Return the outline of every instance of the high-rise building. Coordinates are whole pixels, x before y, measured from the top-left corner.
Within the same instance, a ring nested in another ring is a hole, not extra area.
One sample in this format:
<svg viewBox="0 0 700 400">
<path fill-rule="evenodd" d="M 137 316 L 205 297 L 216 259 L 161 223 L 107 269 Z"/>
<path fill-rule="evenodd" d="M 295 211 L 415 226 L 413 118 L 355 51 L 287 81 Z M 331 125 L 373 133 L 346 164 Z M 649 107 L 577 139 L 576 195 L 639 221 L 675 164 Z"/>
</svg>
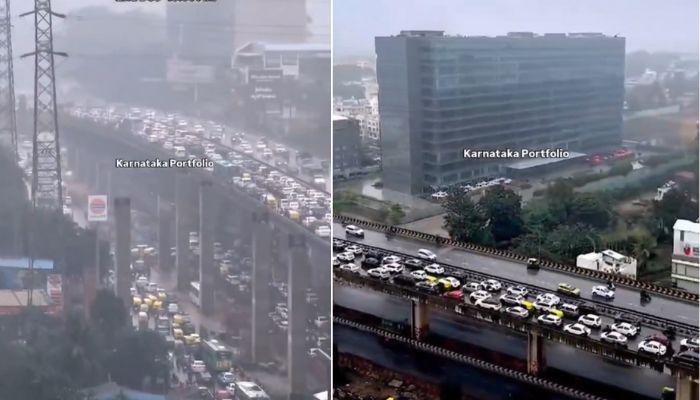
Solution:
<svg viewBox="0 0 700 400">
<path fill-rule="evenodd" d="M 430 187 L 441 187 L 502 175 L 507 164 L 507 160 L 465 159 L 463 150 L 540 149 L 567 149 L 573 152 L 583 152 L 619 144 L 621 139 L 624 90 L 625 39 L 596 33 L 556 34 L 511 33 L 501 37 L 477 37 L 447 36 L 441 31 L 402 31 L 398 36 L 376 37 L 377 69 L 384 187 L 404 193 L 418 194 Z"/>
<path fill-rule="evenodd" d="M 344 116 L 334 115 L 332 119 L 333 125 L 333 176 L 347 176 L 358 171 L 361 166 L 361 145 L 360 130 L 358 121 Z"/>
<path fill-rule="evenodd" d="M 700 268 L 700 224 L 696 222 L 678 219 L 673 226 L 674 232 L 674 242 L 672 258 L 672 272 L 671 276 L 672 282 L 676 287 L 698 294 L 700 278 L 699 272 Z"/>
</svg>

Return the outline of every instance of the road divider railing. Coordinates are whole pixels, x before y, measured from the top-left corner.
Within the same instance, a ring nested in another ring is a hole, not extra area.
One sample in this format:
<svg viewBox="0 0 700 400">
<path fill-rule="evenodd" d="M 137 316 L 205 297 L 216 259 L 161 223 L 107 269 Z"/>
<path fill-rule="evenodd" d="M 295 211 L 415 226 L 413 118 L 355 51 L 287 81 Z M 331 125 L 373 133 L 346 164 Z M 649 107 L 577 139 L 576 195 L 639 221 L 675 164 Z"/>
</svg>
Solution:
<svg viewBox="0 0 700 400">
<path fill-rule="evenodd" d="M 504 259 L 511 261 L 526 263 L 528 257 L 510 251 L 460 241 L 440 236 L 408 229 L 335 214 L 334 220 L 345 225 L 350 224 L 409 239 L 420 240 L 441 246 L 449 246 L 486 256 Z M 611 281 L 617 285 L 632 288 L 675 299 L 694 303 L 698 303 L 700 298 L 698 294 L 685 291 L 674 288 L 670 288 L 629 278 L 621 275 L 608 273 L 601 271 L 587 269 L 546 260 L 540 260 L 540 267 L 565 273 L 603 281 Z"/>
<path fill-rule="evenodd" d="M 433 355 L 454 360 L 455 361 L 524 383 L 540 387 L 550 391 L 564 395 L 572 398 L 584 400 L 604 400 L 606 399 L 550 381 L 546 379 L 530 375 L 526 373 L 510 369 L 468 356 L 440 347 L 415 340 L 384 330 L 337 317 L 334 317 L 334 324 L 340 325 L 381 337 L 388 340 L 399 342 L 415 350 L 433 354 Z"/>
</svg>

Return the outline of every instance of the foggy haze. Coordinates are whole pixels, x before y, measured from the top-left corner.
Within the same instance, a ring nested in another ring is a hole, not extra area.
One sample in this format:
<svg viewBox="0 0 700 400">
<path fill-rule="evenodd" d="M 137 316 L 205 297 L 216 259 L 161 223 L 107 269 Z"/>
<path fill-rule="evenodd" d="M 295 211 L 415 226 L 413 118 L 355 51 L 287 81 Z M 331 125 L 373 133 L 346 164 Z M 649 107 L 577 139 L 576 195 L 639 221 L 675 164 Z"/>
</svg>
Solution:
<svg viewBox="0 0 700 400">
<path fill-rule="evenodd" d="M 451 34 L 496 36 L 515 31 L 529 31 L 537 33 L 572 32 L 600 32 L 610 35 L 618 34 L 627 38 L 627 51 L 647 50 L 698 53 L 698 0 L 649 0 L 642 2 L 634 0 L 590 0 L 585 2 L 569 0 L 487 0 L 470 1 L 448 0 L 436 0 L 429 2 L 421 0 L 335 0 L 334 5 L 334 51 L 336 56 L 372 55 L 374 46 L 373 37 L 396 34 L 401 30 L 420 29 L 444 30 Z"/>
</svg>

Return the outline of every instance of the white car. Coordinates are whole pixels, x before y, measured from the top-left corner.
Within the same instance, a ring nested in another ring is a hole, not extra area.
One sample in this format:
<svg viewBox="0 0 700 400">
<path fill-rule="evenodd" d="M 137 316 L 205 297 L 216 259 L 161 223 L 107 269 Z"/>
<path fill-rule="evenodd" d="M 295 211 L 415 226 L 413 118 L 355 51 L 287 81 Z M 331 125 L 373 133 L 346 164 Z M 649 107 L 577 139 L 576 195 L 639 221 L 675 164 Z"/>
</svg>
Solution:
<svg viewBox="0 0 700 400">
<path fill-rule="evenodd" d="M 340 270 L 356 273 L 360 271 L 360 267 L 357 265 L 352 263 L 348 263 L 340 266 Z"/>
<path fill-rule="evenodd" d="M 601 341 L 610 343 L 623 345 L 627 345 L 628 340 L 626 336 L 618 332 L 612 331 L 607 331 L 609 332 L 604 332 L 600 334 Z"/>
<path fill-rule="evenodd" d="M 325 237 L 330 237 L 331 233 L 331 230 L 329 226 L 327 226 L 323 225 L 325 226 L 320 226 L 315 230 L 315 234 L 320 237 L 327 238 Z"/>
<path fill-rule="evenodd" d="M 505 312 L 511 315 L 521 318 L 527 318 L 529 315 L 529 311 L 523 307 L 519 306 L 515 306 L 511 307 L 506 307 Z"/>
<path fill-rule="evenodd" d="M 551 314 L 543 314 L 537 318 L 538 323 L 540 323 L 544 325 L 557 326 L 557 327 L 561 326 L 562 322 L 561 318 L 555 315 Z"/>
<path fill-rule="evenodd" d="M 462 291 L 465 292 L 472 292 L 476 291 L 481 290 L 480 287 L 479 283 L 475 282 L 468 282 L 462 286 Z"/>
<path fill-rule="evenodd" d="M 441 279 L 449 283 L 452 288 L 459 289 L 461 285 L 461 282 L 457 279 L 453 277 L 449 276 Z"/>
<path fill-rule="evenodd" d="M 443 267 L 438 264 L 434 263 L 427 266 L 423 269 L 428 273 L 431 274 L 439 275 L 444 274 L 445 271 Z"/>
<path fill-rule="evenodd" d="M 192 364 L 191 365 L 191 369 L 193 372 L 197 372 L 201 373 L 206 371 L 206 367 L 204 361 L 198 360 L 194 360 Z"/>
<path fill-rule="evenodd" d="M 698 351 L 699 347 L 699 338 L 696 336 L 692 338 L 685 338 L 681 340 L 680 345 L 683 348 L 691 350 Z"/>
<path fill-rule="evenodd" d="M 470 299 L 474 302 L 485 299 L 489 298 L 492 296 L 487 292 L 482 290 L 478 290 L 470 294 Z"/>
<path fill-rule="evenodd" d="M 410 272 L 410 276 L 415 280 L 419 280 L 421 281 L 427 279 L 428 275 L 427 274 L 424 270 L 417 270 Z"/>
<path fill-rule="evenodd" d="M 592 288 L 592 295 L 602 297 L 608 299 L 612 299 L 614 298 L 615 294 L 614 290 L 611 290 L 606 286 L 599 285 Z"/>
<path fill-rule="evenodd" d="M 360 247 L 356 245 L 350 245 L 344 249 L 346 253 L 347 252 L 350 252 L 356 255 L 359 255 L 363 253 L 363 249 Z"/>
<path fill-rule="evenodd" d="M 314 322 L 317 327 L 320 328 L 325 325 L 329 322 L 329 318 L 326 316 L 318 316 L 315 320 Z"/>
<path fill-rule="evenodd" d="M 645 340 L 640 342 L 638 346 L 638 351 L 654 355 L 661 356 L 665 355 L 667 350 L 666 346 L 656 341 L 652 340 Z"/>
<path fill-rule="evenodd" d="M 539 302 L 550 302 L 554 304 L 552 305 L 557 305 L 561 302 L 560 297 L 554 294 L 550 293 L 542 293 L 536 297 L 536 301 Z"/>
<path fill-rule="evenodd" d="M 568 324 L 564 326 L 563 330 L 568 333 L 579 336 L 589 336 L 591 331 L 591 329 L 587 327 L 582 324 L 576 323 L 572 324 Z"/>
<path fill-rule="evenodd" d="M 581 316 L 578 319 L 578 323 L 580 323 L 586 326 L 596 328 L 600 328 L 602 324 L 601 319 L 599 316 L 592 314 L 589 314 Z"/>
<path fill-rule="evenodd" d="M 419 249 L 417 253 L 419 258 L 421 258 L 427 260 L 432 261 L 436 260 L 437 256 L 432 252 L 426 249 Z"/>
<path fill-rule="evenodd" d="M 342 261 L 346 261 L 349 262 L 354 260 L 355 258 L 355 254 L 351 252 L 344 252 L 342 253 L 341 253 L 336 256 L 338 260 Z"/>
<path fill-rule="evenodd" d="M 398 263 L 401 261 L 401 258 L 397 256 L 393 255 L 389 255 L 382 258 L 382 262 L 383 264 Z"/>
<path fill-rule="evenodd" d="M 480 283 L 481 288 L 490 292 L 495 292 L 500 291 L 502 287 L 501 283 L 497 281 L 492 279 L 488 279 Z"/>
<path fill-rule="evenodd" d="M 621 323 L 616 323 L 611 326 L 611 329 L 616 332 L 623 334 L 626 336 L 631 337 L 636 336 L 639 332 L 638 327 L 626 322 L 619 322 Z"/>
<path fill-rule="evenodd" d="M 493 300 L 490 296 L 487 298 L 481 299 L 476 301 L 475 304 L 478 307 L 491 310 L 498 311 L 500 310 L 502 306 L 501 306 L 500 302 L 494 299 Z"/>
<path fill-rule="evenodd" d="M 356 226 L 352 225 L 349 225 L 345 227 L 345 231 L 347 235 L 350 235 L 358 237 L 364 237 L 364 231 Z"/>
<path fill-rule="evenodd" d="M 168 306 L 168 313 L 171 314 L 177 314 L 179 311 L 179 307 L 177 303 L 170 303 Z"/>
<path fill-rule="evenodd" d="M 403 272 L 404 270 L 404 266 L 400 264 L 396 263 L 389 263 L 391 264 L 386 264 L 381 267 L 385 269 L 390 273 L 394 273 L 399 274 Z"/>
<path fill-rule="evenodd" d="M 516 295 L 506 293 L 506 294 L 502 295 L 500 298 L 501 303 L 511 306 L 518 306 L 523 303 L 521 302 L 525 299 L 521 296 Z"/>
<path fill-rule="evenodd" d="M 532 304 L 534 308 L 539 311 L 547 311 L 547 312 L 554 308 L 556 305 L 553 299 L 542 299 Z"/>
<path fill-rule="evenodd" d="M 368 270 L 368 274 L 373 277 L 381 279 L 389 279 L 391 275 L 389 271 L 386 268 L 382 267 L 378 267 L 380 268 L 375 268 Z"/>
<path fill-rule="evenodd" d="M 506 291 L 507 293 L 512 295 L 525 297 L 528 293 L 528 289 L 522 286 L 509 286 Z"/>
</svg>

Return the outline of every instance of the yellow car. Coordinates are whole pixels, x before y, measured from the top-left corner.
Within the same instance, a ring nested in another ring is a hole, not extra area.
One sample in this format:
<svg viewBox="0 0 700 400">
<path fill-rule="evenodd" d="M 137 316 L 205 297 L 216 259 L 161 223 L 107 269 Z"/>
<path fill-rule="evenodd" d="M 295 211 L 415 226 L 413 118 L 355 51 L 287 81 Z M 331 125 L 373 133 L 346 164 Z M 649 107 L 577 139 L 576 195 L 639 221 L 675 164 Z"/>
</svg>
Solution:
<svg viewBox="0 0 700 400">
<path fill-rule="evenodd" d="M 183 329 L 175 328 L 177 329 L 173 329 L 173 335 L 175 339 L 181 340 L 184 338 L 184 334 L 182 330 Z"/>
<path fill-rule="evenodd" d="M 534 304 L 534 303 L 527 301 L 522 301 L 521 304 L 521 306 L 530 312 L 531 312 L 535 309 Z"/>
<path fill-rule="evenodd" d="M 549 313 L 555 315 L 561 319 L 563 319 L 564 315 L 564 313 L 560 310 L 553 308 L 552 307 L 549 311 Z"/>
<path fill-rule="evenodd" d="M 438 282 L 438 278 L 433 276 L 427 275 L 426 277 L 426 281 L 432 284 L 434 284 Z"/>
</svg>

